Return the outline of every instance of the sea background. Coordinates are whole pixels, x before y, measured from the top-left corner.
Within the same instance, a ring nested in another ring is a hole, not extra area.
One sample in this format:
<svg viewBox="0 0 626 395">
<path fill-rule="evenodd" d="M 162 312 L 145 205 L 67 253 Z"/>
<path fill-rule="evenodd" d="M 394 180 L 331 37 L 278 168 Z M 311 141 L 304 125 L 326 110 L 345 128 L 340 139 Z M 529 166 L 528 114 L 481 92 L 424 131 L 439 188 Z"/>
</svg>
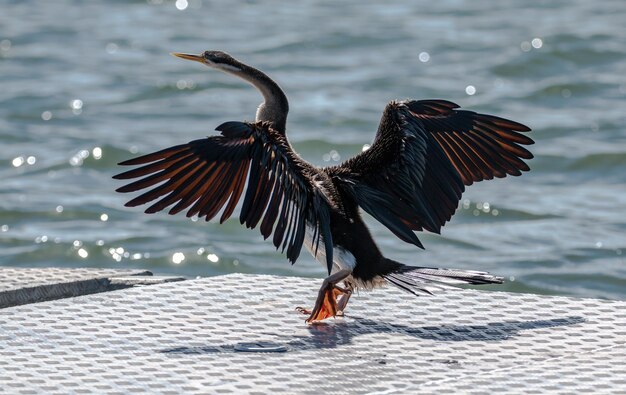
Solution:
<svg viewBox="0 0 626 395">
<path fill-rule="evenodd" d="M 282 86 L 291 102 L 287 134 L 298 153 L 316 165 L 333 165 L 354 155 L 372 140 L 384 106 L 392 99 L 445 98 L 467 109 L 498 115 L 527 124 L 533 129 L 531 172 L 518 177 L 482 182 L 469 187 L 453 220 L 444 227 L 442 235 L 420 234 L 425 252 L 399 240 L 384 227 L 366 216 L 375 238 L 386 256 L 408 264 L 487 270 L 507 277 L 507 283 L 492 289 L 520 292 L 626 299 L 626 3 L 622 1 L 390 1 L 368 4 L 358 1 L 210 1 L 206 0 L 58 1 L 0 1 L 0 266 L 136 268 L 191 277 L 237 272 L 322 277 L 325 270 L 305 252 L 293 267 L 255 230 L 246 230 L 235 218 L 223 225 L 163 214 L 145 215 L 140 208 L 128 209 L 122 205 L 131 197 L 113 192 L 122 184 L 110 178 L 122 169 L 115 164 L 130 157 L 213 134 L 214 127 L 227 120 L 252 120 L 261 96 L 247 84 L 201 65 L 168 56 L 171 51 L 199 53 L 207 49 L 223 50 L 271 75 Z"/>
</svg>

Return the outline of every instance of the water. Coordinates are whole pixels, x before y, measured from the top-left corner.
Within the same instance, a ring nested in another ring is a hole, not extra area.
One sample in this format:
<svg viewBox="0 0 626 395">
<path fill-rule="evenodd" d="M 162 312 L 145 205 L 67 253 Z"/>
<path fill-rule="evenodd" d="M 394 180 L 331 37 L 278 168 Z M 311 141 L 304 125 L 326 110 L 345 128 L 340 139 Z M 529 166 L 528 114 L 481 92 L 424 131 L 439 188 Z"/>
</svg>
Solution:
<svg viewBox="0 0 626 395">
<path fill-rule="evenodd" d="M 400 241 L 368 217 L 375 238 L 388 257 L 407 263 L 488 270 L 512 279 L 499 290 L 625 299 L 626 295 L 626 117 L 626 3 L 619 1 L 492 2 L 488 1 L 400 2 L 365 6 L 359 2 L 269 2 L 153 1 L 108 1 L 2 2 L 0 21 L 0 266 L 129 267 L 189 276 L 245 272 L 323 277 L 323 268 L 305 254 L 293 267 L 254 231 L 245 230 L 235 219 L 223 225 L 123 208 L 128 197 L 113 192 L 121 184 L 110 177 L 121 170 L 115 164 L 132 156 L 209 135 L 222 121 L 252 119 L 260 96 L 248 85 L 200 65 L 168 56 L 170 51 L 193 52 L 220 48 L 264 70 L 282 85 L 290 100 L 289 138 L 303 157 L 319 165 L 330 165 L 356 154 L 372 138 L 385 103 L 394 98 L 446 98 L 470 109 L 504 116 L 532 126 L 536 159 L 531 161 L 532 172 L 521 177 L 480 183 L 469 188 L 455 217 L 443 230 L 443 236 L 421 234 L 426 252 Z"/>
</svg>

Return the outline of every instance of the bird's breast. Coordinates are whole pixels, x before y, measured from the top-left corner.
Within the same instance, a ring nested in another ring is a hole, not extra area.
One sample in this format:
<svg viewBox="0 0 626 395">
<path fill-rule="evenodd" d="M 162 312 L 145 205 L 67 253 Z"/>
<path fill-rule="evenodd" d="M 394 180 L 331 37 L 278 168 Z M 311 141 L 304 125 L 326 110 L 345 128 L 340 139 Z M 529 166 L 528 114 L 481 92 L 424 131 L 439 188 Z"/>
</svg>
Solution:
<svg viewBox="0 0 626 395">
<path fill-rule="evenodd" d="M 354 254 L 340 245 L 333 245 L 333 265 L 331 274 L 344 269 L 353 271 L 358 263 Z M 304 244 L 309 251 L 318 262 L 326 269 L 326 258 L 324 241 L 320 239 L 319 246 L 314 238 L 314 227 L 307 225 L 305 235 Z M 343 282 L 352 289 L 362 289 L 369 290 L 386 285 L 386 280 L 381 276 L 377 275 L 365 280 L 350 274 Z M 368 261 L 361 263 L 367 265 Z"/>
</svg>

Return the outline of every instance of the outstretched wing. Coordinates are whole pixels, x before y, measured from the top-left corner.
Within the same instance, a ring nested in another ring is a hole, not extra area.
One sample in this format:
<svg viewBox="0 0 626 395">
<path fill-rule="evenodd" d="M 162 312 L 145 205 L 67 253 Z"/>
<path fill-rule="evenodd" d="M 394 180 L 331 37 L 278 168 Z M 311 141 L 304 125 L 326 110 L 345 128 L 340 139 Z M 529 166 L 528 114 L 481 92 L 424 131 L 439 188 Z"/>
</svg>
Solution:
<svg viewBox="0 0 626 395">
<path fill-rule="evenodd" d="M 391 102 L 385 109 L 377 134 L 371 148 L 336 167 L 325 170 L 350 191 L 360 206 L 387 227 L 402 240 L 423 247 L 413 231 L 423 229 L 437 233 L 455 212 L 465 186 L 486 179 L 500 178 L 510 174 L 516 176 L 530 169 L 522 159 L 530 159 L 534 156 L 520 145 L 534 144 L 533 140 L 520 133 L 530 131 L 527 126 L 494 116 L 456 109 L 459 105 L 443 100 L 424 100 L 418 101 Z"/>
<path fill-rule="evenodd" d="M 330 204 L 320 186 L 324 184 L 326 175 L 302 160 L 294 153 L 285 137 L 264 123 L 227 122 L 217 128 L 221 135 L 193 141 L 123 162 L 119 165 L 140 165 L 144 166 L 114 176 L 115 179 L 140 179 L 118 189 L 117 192 L 132 192 L 148 188 L 147 192 L 129 201 L 126 206 L 132 207 L 156 201 L 144 211 L 152 214 L 171 206 L 168 213 L 173 215 L 187 209 L 187 218 L 196 215 L 210 220 L 222 210 L 220 224 L 230 217 L 246 188 L 240 214 L 240 222 L 253 229 L 260 223 L 260 230 L 265 240 L 273 233 L 273 243 L 277 249 L 287 250 L 287 258 L 294 264 L 301 251 L 307 226 L 314 228 L 313 240 L 319 245 L 320 239 L 324 245 L 329 273 L 332 266 L 332 239 L 330 231 Z"/>
</svg>

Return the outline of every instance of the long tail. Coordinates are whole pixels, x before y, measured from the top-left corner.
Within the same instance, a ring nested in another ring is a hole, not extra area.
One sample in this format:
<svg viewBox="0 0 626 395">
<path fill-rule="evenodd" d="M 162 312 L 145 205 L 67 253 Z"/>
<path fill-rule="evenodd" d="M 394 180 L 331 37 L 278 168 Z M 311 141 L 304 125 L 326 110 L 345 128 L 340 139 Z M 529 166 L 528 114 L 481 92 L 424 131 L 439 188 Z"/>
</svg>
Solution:
<svg viewBox="0 0 626 395">
<path fill-rule="evenodd" d="M 415 267 L 399 264 L 394 270 L 383 276 L 388 282 L 407 292 L 417 295 L 432 295 L 434 291 L 450 288 L 454 288 L 454 285 L 465 284 L 499 284 L 503 283 L 503 278 L 485 272 L 466 270 L 434 268 L 426 267 Z"/>
</svg>

